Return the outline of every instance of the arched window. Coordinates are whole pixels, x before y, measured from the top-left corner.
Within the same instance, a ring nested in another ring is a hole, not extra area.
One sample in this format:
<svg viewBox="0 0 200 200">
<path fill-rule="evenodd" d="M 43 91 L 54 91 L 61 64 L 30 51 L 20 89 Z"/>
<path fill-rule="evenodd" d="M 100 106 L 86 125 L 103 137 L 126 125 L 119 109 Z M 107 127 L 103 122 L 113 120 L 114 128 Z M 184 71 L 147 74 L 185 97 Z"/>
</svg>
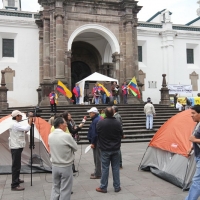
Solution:
<svg viewBox="0 0 200 200">
<path fill-rule="evenodd" d="M 8 6 L 11 7 L 15 7 L 15 0 L 8 0 Z"/>
</svg>

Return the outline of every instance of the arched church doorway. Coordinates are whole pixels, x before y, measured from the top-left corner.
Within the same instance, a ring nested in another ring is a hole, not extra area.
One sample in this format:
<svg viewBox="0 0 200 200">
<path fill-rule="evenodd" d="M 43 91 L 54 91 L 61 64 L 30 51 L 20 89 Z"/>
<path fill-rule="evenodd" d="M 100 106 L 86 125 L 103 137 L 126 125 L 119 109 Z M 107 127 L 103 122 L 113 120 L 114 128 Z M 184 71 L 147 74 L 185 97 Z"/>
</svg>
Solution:
<svg viewBox="0 0 200 200">
<path fill-rule="evenodd" d="M 72 62 L 71 67 L 72 87 L 73 88 L 77 82 L 85 78 L 91 74 L 91 70 L 89 66 L 85 63 L 81 61 L 74 61 L 76 62 Z"/>
<path fill-rule="evenodd" d="M 99 70 L 99 66 L 101 65 L 101 56 L 97 49 L 92 45 L 86 42 L 80 41 L 74 41 L 72 45 L 71 71 L 72 89 L 75 85 L 75 83 L 81 80 L 95 72 Z"/>
</svg>

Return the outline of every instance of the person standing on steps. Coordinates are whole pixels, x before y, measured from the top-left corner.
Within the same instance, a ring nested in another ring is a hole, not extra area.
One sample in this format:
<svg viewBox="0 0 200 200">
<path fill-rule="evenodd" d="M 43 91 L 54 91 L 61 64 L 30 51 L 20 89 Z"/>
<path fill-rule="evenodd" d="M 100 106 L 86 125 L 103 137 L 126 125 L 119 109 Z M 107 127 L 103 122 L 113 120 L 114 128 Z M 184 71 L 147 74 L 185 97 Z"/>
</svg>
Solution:
<svg viewBox="0 0 200 200">
<path fill-rule="evenodd" d="M 176 106 L 178 99 L 178 95 L 177 92 L 174 96 L 174 107 L 176 110 Z"/>
<path fill-rule="evenodd" d="M 75 84 L 77 85 L 73 88 L 73 92 L 75 96 L 76 102 L 76 104 L 80 104 L 81 91 L 78 83 Z"/>
<path fill-rule="evenodd" d="M 55 112 L 56 114 L 57 110 L 57 101 L 58 97 L 54 90 L 52 90 L 52 91 L 49 95 L 50 104 L 51 108 L 51 112 Z"/>
<path fill-rule="evenodd" d="M 151 104 L 151 100 L 147 100 L 147 103 L 144 107 L 144 112 L 146 115 L 146 129 L 149 130 L 149 129 L 152 130 L 153 128 L 153 117 L 154 117 L 156 113 L 155 114 L 155 109 L 152 103 Z"/>
</svg>

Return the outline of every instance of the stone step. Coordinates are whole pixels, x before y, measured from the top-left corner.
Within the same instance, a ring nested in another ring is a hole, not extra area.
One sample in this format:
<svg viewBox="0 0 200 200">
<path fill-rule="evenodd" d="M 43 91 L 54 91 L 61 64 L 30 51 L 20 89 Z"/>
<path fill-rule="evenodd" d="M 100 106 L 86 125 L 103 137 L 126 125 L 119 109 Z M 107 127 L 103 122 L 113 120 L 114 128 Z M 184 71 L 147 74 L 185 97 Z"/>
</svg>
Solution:
<svg viewBox="0 0 200 200">
<path fill-rule="evenodd" d="M 122 143 L 146 142 L 149 142 L 161 125 L 165 123 L 169 118 L 178 113 L 178 111 L 172 107 L 160 105 L 154 105 L 156 110 L 156 115 L 154 118 L 154 130 L 146 130 L 146 117 L 143 111 L 144 105 L 138 104 L 133 104 L 131 105 L 118 105 L 119 109 L 119 112 L 122 117 L 123 123 L 123 130 L 126 138 L 122 139 Z M 87 136 L 89 125 L 90 127 L 91 120 L 88 115 L 87 110 L 94 106 L 100 109 L 104 109 L 107 105 L 71 105 L 67 106 L 58 106 L 58 113 L 61 113 L 66 110 L 70 112 L 77 125 L 81 123 L 83 116 L 87 116 L 88 118 L 83 128 L 79 133 L 81 140 L 77 144 L 88 144 Z M 11 114 L 12 111 L 16 109 L 24 112 L 36 109 L 34 107 L 14 107 L 7 110 L 0 111 L 0 117 L 7 116 L 5 115 Z M 43 106 L 39 108 L 42 109 L 41 117 L 47 121 L 52 113 L 50 111 L 50 106 Z"/>
</svg>

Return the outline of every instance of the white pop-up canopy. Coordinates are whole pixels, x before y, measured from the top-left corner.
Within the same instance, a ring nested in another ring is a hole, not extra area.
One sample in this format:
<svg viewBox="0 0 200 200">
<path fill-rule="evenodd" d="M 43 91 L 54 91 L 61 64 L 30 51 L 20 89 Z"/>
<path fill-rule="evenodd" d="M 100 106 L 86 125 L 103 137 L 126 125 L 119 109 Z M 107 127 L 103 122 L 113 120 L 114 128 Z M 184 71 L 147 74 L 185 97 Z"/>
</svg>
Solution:
<svg viewBox="0 0 200 200">
<path fill-rule="evenodd" d="M 96 72 L 94 73 L 89 76 L 78 82 L 76 83 L 78 83 L 80 88 L 82 92 L 82 96 L 80 98 L 80 103 L 83 103 L 84 97 L 85 96 L 84 91 L 85 82 L 88 81 L 93 81 L 100 82 L 104 81 L 111 82 L 117 82 L 118 85 L 118 80 L 116 79 L 114 79 L 110 77 L 103 75 L 99 73 Z"/>
</svg>

